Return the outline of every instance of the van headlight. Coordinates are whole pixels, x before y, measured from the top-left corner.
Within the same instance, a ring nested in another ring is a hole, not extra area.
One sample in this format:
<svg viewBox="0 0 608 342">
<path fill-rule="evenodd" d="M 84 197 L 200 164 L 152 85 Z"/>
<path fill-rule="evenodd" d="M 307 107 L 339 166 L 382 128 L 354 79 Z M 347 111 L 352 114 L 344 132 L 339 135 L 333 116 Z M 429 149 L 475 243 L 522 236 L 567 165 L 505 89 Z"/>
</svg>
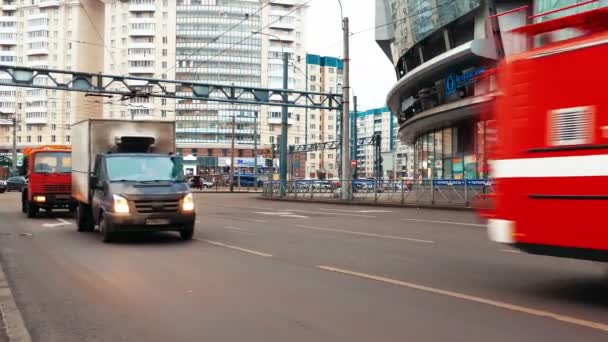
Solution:
<svg viewBox="0 0 608 342">
<path fill-rule="evenodd" d="M 192 193 L 189 193 L 183 198 L 182 203 L 182 211 L 193 211 L 194 209 L 194 204 L 193 197 Z"/>
<path fill-rule="evenodd" d="M 121 213 L 126 214 L 130 212 L 128 202 L 125 198 L 117 195 L 113 195 L 114 203 L 114 212 L 117 213 Z"/>
</svg>

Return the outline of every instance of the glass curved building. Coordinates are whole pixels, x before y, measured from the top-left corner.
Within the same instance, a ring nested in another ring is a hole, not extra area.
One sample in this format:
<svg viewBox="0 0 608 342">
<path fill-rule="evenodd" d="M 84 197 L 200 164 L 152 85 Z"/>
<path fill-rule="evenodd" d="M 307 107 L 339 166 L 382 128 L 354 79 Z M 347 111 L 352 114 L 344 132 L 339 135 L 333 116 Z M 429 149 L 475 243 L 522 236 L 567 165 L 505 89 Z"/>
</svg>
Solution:
<svg viewBox="0 0 608 342">
<path fill-rule="evenodd" d="M 399 138 L 404 142 L 415 146 L 414 169 L 416 179 L 478 179 L 487 177 L 487 164 L 486 141 L 489 129 L 483 118 L 490 113 L 493 93 L 497 90 L 493 76 L 485 77 L 484 71 L 495 66 L 498 58 L 493 35 L 487 24 L 490 11 L 488 4 L 494 3 L 497 14 L 527 5 L 528 8 L 499 17 L 499 25 L 502 32 L 530 23 L 529 16 L 584 2 L 580 0 L 493 0 L 376 0 L 376 41 L 393 64 L 398 81 L 389 92 L 386 105 L 399 117 Z M 608 0 L 601 0 L 595 3 L 534 19 L 540 21 L 608 5 Z M 508 40 L 505 44 L 505 53 L 509 53 Z"/>
</svg>

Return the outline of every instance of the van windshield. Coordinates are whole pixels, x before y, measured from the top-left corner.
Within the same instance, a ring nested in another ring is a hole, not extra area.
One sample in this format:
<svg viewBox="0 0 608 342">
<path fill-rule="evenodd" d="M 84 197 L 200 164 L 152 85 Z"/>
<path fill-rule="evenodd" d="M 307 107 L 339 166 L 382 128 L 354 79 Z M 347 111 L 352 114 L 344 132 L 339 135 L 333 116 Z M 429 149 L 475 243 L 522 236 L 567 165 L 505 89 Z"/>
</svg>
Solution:
<svg viewBox="0 0 608 342">
<path fill-rule="evenodd" d="M 138 182 L 155 181 L 162 181 L 179 182 L 183 181 L 183 175 L 181 165 L 169 156 L 114 156 L 106 159 L 106 168 L 109 181 L 134 181 Z"/>
</svg>

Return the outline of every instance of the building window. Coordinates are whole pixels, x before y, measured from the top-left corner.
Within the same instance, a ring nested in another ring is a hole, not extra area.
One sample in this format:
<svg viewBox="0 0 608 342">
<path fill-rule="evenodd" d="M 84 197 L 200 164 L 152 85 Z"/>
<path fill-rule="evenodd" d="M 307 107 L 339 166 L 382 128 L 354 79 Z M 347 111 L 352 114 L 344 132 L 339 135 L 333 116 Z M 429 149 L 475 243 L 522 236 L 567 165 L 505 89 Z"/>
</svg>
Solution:
<svg viewBox="0 0 608 342">
<path fill-rule="evenodd" d="M 42 136 L 37 136 L 37 142 L 41 143 L 42 141 Z"/>
<path fill-rule="evenodd" d="M 167 111 L 165 110 L 161 110 L 161 116 L 162 118 L 166 118 L 167 116 Z"/>
<path fill-rule="evenodd" d="M 30 143 L 31 143 L 31 136 L 27 136 L 26 139 L 27 142 Z"/>
<path fill-rule="evenodd" d="M 70 142 L 70 135 L 66 135 L 66 142 Z"/>
</svg>

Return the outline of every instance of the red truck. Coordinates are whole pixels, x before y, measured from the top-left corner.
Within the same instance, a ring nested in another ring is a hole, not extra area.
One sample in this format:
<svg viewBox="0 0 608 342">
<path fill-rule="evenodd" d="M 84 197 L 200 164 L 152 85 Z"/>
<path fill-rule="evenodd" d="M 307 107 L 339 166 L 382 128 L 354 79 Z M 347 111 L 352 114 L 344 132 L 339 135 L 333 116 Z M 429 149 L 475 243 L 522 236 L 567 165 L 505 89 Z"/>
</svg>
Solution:
<svg viewBox="0 0 608 342">
<path fill-rule="evenodd" d="M 23 165 L 20 170 L 20 174 L 26 177 L 28 181 L 22 193 L 22 212 L 26 214 L 30 218 L 35 217 L 38 212 L 43 208 L 46 212 L 50 212 L 54 209 L 68 209 L 73 213 L 76 208 L 76 203 L 71 196 L 71 148 L 67 146 L 52 145 L 33 148 L 26 148 L 23 153 L 24 157 Z"/>
<path fill-rule="evenodd" d="M 493 152 L 492 170 L 497 190 L 491 208 L 482 212 L 488 219 L 488 229 L 491 240 L 509 244 L 528 253 L 598 261 L 608 261 L 608 233 L 603 215 L 608 205 L 608 100 L 604 83 L 608 76 L 606 61 L 608 54 L 608 6 L 597 9 L 529 25 L 513 30 L 513 34 L 523 36 L 527 50 L 507 57 L 498 68 L 500 94 L 496 99 L 494 115 L 497 142 Z"/>
</svg>

